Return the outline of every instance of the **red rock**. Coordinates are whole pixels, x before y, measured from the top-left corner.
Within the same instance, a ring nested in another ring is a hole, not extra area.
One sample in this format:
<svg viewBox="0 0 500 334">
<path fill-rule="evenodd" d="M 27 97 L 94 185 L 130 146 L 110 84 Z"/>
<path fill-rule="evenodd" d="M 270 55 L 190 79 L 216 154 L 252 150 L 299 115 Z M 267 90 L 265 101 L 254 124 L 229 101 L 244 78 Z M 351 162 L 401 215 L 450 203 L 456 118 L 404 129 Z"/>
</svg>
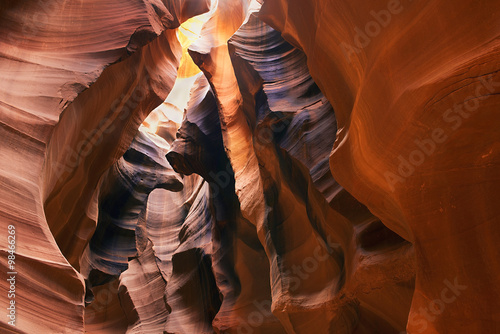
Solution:
<svg viewBox="0 0 500 334">
<path fill-rule="evenodd" d="M 4 158 L 1 169 L 5 185 L 2 190 L 0 211 L 6 226 L 12 224 L 17 230 L 16 267 L 18 274 L 16 296 L 17 307 L 16 330 L 27 332 L 83 332 L 84 290 L 83 278 L 78 273 L 78 259 L 95 227 L 92 211 L 87 216 L 86 211 L 100 176 L 127 148 L 139 124 L 151 109 L 165 98 L 173 83 L 180 53 L 180 46 L 175 38 L 175 33 L 167 20 L 160 24 L 162 16 L 154 12 L 151 3 L 118 1 L 69 3 L 59 1 L 41 2 L 30 1 L 21 4 L 6 2 L 1 5 L 0 34 L 5 37 L 2 41 L 0 63 L 2 81 L 0 88 L 2 135 L 1 153 Z M 126 46 L 134 33 L 140 26 L 148 26 L 161 36 L 126 59 Z M 101 138 L 105 144 L 91 145 L 88 154 L 83 154 L 78 162 L 72 153 L 85 144 L 87 130 L 99 142 L 99 126 L 110 130 Z M 143 88 L 142 99 L 124 114 L 124 105 L 133 100 L 134 93 Z M 111 104 L 123 101 L 120 114 L 110 111 Z M 12 329 L 4 316 L 0 324 L 2 330 Z M 6 258 L 2 256 L 2 274 L 7 272 Z M 7 295 L 2 293 L 2 305 L 7 299 Z M 6 247 L 6 241 L 2 241 L 2 250 Z M 198 13 L 205 11 L 200 4 Z"/>
<path fill-rule="evenodd" d="M 206 0 L 31 2 L 3 1 L 0 8 L 0 99 L 1 163 L 0 212 L 5 230 L 16 228 L 15 269 L 8 269 L 8 239 L 1 235 L 2 306 L 10 303 L 8 271 L 16 269 L 16 327 L 0 319 L 0 332 L 41 333 L 405 333 L 495 333 L 499 328 L 496 256 L 500 236 L 495 227 L 499 213 L 494 202 L 498 187 L 498 116 L 500 7 L 497 3 L 437 1 L 374 1 L 222 0 L 211 3 Z M 177 30 L 180 24 L 203 12 L 207 12 Z"/>
<path fill-rule="evenodd" d="M 311 74 L 334 107 L 339 129 L 330 160 L 331 173 L 346 189 L 389 227 L 414 245 L 417 273 L 415 291 L 407 329 L 411 333 L 478 333 L 498 331 L 499 290 L 496 283 L 499 272 L 487 259 L 498 257 L 497 247 L 500 237 L 495 226 L 499 216 L 494 199 L 498 188 L 498 147 L 499 133 L 497 123 L 499 68 L 499 3 L 479 4 L 472 1 L 455 2 L 451 1 L 421 2 L 375 1 L 368 4 L 362 1 L 336 2 L 316 1 L 306 4 L 300 1 L 282 1 L 266 0 L 260 17 L 282 32 L 285 38 L 301 48 L 306 53 Z M 453 302 L 442 294 L 450 289 L 445 282 L 455 282 L 464 288 Z M 390 23 L 379 23 L 381 11 L 385 11 Z M 434 308 L 434 313 L 427 316 L 424 310 Z"/>
</svg>

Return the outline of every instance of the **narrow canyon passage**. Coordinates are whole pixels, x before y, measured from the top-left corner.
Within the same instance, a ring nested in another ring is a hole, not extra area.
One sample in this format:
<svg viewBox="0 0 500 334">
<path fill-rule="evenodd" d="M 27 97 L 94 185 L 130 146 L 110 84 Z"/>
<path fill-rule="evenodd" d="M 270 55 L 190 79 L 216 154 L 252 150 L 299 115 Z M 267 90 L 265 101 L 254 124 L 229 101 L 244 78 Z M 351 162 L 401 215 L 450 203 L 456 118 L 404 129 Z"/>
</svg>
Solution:
<svg viewBox="0 0 500 334">
<path fill-rule="evenodd" d="M 500 186 L 500 2 L 449 1 L 213 0 L 49 0 L 0 1 L 0 146 L 1 288 L 0 300 L 6 315 L 0 320 L 0 333 L 242 333 L 359 333 L 500 333 L 500 268 L 497 264 L 500 253 L 500 209 L 496 202 Z"/>
</svg>

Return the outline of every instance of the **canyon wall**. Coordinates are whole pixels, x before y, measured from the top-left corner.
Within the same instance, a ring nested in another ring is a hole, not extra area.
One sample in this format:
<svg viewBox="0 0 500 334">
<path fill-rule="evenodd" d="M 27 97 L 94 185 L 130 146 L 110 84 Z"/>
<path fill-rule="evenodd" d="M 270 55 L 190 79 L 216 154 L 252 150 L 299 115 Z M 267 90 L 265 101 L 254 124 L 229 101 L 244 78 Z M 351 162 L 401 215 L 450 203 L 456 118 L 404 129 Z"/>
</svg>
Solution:
<svg viewBox="0 0 500 334">
<path fill-rule="evenodd" d="M 0 331 L 7 333 L 396 333 L 494 333 L 500 331 L 500 290 L 495 285 L 500 272 L 495 266 L 500 239 L 496 198 L 499 187 L 500 4 L 490 1 L 387 1 L 209 0 L 54 1 L 3 2 L 0 6 L 0 66 L 1 191 L 0 204 L 2 233 L 0 268 L 2 305 L 10 304 L 11 274 L 15 269 L 15 321 L 0 319 Z M 8 263 L 8 229 L 15 229 L 15 264 Z"/>
<path fill-rule="evenodd" d="M 312 1 L 306 5 L 300 1 L 270 1 L 265 1 L 260 18 L 282 32 L 283 36 L 306 53 L 310 72 L 335 109 L 339 129 L 330 160 L 332 174 L 341 185 L 363 204 L 387 226 L 414 245 L 416 265 L 416 284 L 408 326 L 409 333 L 477 333 L 498 331 L 499 290 L 496 283 L 499 272 L 489 259 L 498 257 L 498 206 L 494 203 L 498 189 L 499 139 L 498 110 L 500 83 L 499 4 L 493 2 L 453 1 L 354 1 L 344 2 Z"/>
</svg>

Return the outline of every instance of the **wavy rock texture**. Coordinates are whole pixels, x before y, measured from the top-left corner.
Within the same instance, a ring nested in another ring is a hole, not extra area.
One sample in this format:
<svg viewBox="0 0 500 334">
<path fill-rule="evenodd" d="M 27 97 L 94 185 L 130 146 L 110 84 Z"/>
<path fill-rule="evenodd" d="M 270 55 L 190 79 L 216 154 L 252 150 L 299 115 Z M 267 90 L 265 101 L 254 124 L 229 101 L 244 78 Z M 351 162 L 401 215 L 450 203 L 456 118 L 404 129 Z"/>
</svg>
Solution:
<svg viewBox="0 0 500 334">
<path fill-rule="evenodd" d="M 342 185 L 390 228 L 414 244 L 417 270 L 416 286 L 407 328 L 410 333 L 477 333 L 498 331 L 500 290 L 495 282 L 500 270 L 489 264 L 498 254 L 499 235 L 498 230 L 499 209 L 495 202 L 498 190 L 498 143 L 500 135 L 497 125 L 500 82 L 499 65 L 500 8 L 498 3 L 455 2 L 445 0 L 429 2 L 391 1 L 344 1 L 331 4 L 326 1 L 311 2 L 266 0 L 260 14 L 264 20 L 282 32 L 283 36 L 305 52 L 312 76 L 335 108 L 339 129 L 330 160 L 331 173 Z"/>
<path fill-rule="evenodd" d="M 400 333 L 496 333 L 500 327 L 497 256 L 500 236 L 495 226 L 500 215 L 494 202 L 499 188 L 498 120 L 500 7 L 495 2 L 409 1 L 242 0 L 34 1 L 0 3 L 0 84 L 1 178 L 0 213 L 3 221 L 16 227 L 16 290 L 17 320 L 15 328 L 0 320 L 1 333 Z M 7 283 L 6 237 L 1 239 L 0 279 Z M 7 303 L 8 284 L 1 283 L 1 301 Z"/>
<path fill-rule="evenodd" d="M 275 256 L 277 266 L 271 269 L 271 282 L 277 282 L 273 290 L 273 311 L 290 332 L 328 331 L 333 332 L 372 332 L 376 330 L 395 333 L 404 327 L 411 295 L 413 271 L 409 244 L 382 226 L 380 222 L 336 183 L 328 169 L 328 157 L 334 140 L 331 134 L 336 132 L 336 122 L 333 110 L 308 73 L 304 54 L 283 40 L 278 33 L 252 16 L 229 41 L 234 69 L 247 107 L 247 114 L 255 113 L 254 147 L 259 163 L 268 210 L 263 229 L 268 254 Z M 373 281 L 361 291 L 359 284 L 368 273 Z M 401 312 L 396 314 L 390 305 L 401 302 Z M 376 291 L 380 289 L 394 294 L 390 296 Z M 397 284 L 407 284 L 407 288 L 398 288 Z"/>
<path fill-rule="evenodd" d="M 283 332 L 282 326 L 270 311 L 270 303 L 269 266 L 264 249 L 258 240 L 255 227 L 247 220 L 243 218 L 235 191 L 235 183 L 233 170 L 224 149 L 216 99 L 205 78 L 201 77 L 195 84 L 185 119 L 178 132 L 177 137 L 167 157 L 176 171 L 186 174 L 196 173 L 202 176 L 210 184 L 210 198 L 214 213 L 212 232 L 213 266 L 217 286 L 222 296 L 222 303 L 213 324 L 215 329 L 224 333 L 235 333 L 254 329 L 248 323 L 254 313 L 258 318 L 258 331 L 264 333 L 278 333 Z"/>
<path fill-rule="evenodd" d="M 83 332 L 83 279 L 71 265 L 78 269 L 78 259 L 94 229 L 93 212 L 86 212 L 100 176 L 127 148 L 142 120 L 152 108 L 165 98 L 173 84 L 180 55 L 180 46 L 174 34 L 180 12 L 182 18 L 208 10 L 206 3 L 181 2 L 101 1 L 71 2 L 55 1 L 14 3 L 9 1 L 1 4 L 0 32 L 2 36 L 0 62 L 2 81 L 0 88 L 2 136 L 2 189 L 1 202 L 2 222 L 16 226 L 18 240 L 17 247 L 16 268 L 19 273 L 16 298 L 18 315 L 16 328 L 9 327 L 5 318 L 0 321 L 1 331 L 63 333 Z M 2 276 L 6 273 L 6 257 L 2 256 Z M 2 293 L 2 305 L 6 300 L 7 293 Z M 154 35 L 155 40 L 146 46 Z M 7 247 L 2 240 L 2 250 Z"/>
<path fill-rule="evenodd" d="M 152 135 L 145 131 L 140 131 L 124 155 L 102 177 L 103 181 L 99 187 L 97 228 L 89 242 L 84 265 L 80 265 L 80 271 L 89 281 L 92 286 L 102 285 L 115 278 L 128 268 L 128 259 L 136 256 L 136 230 L 140 215 L 145 213 L 149 194 L 155 189 L 164 189 L 177 192 L 183 189 L 182 179 L 171 169 L 165 157 L 169 145 L 161 137 Z"/>
<path fill-rule="evenodd" d="M 143 127 L 123 157 L 103 176 L 99 196 L 99 217 L 97 227 L 82 260 L 81 271 L 88 280 L 89 286 L 94 290 L 95 298 L 86 308 L 86 329 L 91 332 L 105 332 L 156 333 L 165 331 L 171 333 L 212 333 L 212 320 L 218 311 L 221 302 L 212 267 L 212 224 L 214 213 L 208 184 L 197 175 L 184 176 L 182 180 L 172 172 L 164 155 L 170 147 L 168 142 L 177 126 L 174 122 L 163 119 L 157 130 L 163 137 L 150 133 Z M 218 122 L 207 123 L 215 132 L 215 137 L 220 136 Z M 119 277 L 120 281 L 118 288 L 102 285 Z M 120 309 L 122 324 L 116 324 L 114 317 L 109 317 L 108 313 L 115 315 Z M 218 145 L 214 145 L 223 155 L 222 142 L 219 138 Z M 194 95 L 190 106 L 199 107 L 196 103 L 198 96 Z M 184 174 L 192 174 L 188 171 L 183 170 Z"/>
</svg>

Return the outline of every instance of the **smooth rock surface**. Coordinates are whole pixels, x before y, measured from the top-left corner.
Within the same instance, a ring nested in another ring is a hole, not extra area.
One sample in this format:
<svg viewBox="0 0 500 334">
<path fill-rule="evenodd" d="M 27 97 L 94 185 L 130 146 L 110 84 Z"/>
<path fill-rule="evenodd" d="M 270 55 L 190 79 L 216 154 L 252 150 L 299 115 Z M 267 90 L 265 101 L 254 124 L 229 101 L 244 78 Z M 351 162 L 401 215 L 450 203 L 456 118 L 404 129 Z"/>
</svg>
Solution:
<svg viewBox="0 0 500 334">
<path fill-rule="evenodd" d="M 6 317 L 0 319 L 1 333 L 353 333 L 357 334 L 388 333 L 497 333 L 500 329 L 500 290 L 497 286 L 499 245 L 497 193 L 500 185 L 498 110 L 500 85 L 500 5 L 492 1 L 415 1 L 241 0 L 31 1 L 0 3 L 0 215 L 4 232 L 10 224 L 16 229 L 16 326 L 9 325 Z M 0 233 L 0 305 L 9 304 L 7 237 Z"/>
<path fill-rule="evenodd" d="M 499 328 L 500 290 L 495 280 L 500 273 L 498 267 L 490 264 L 499 254 L 497 245 L 500 240 L 498 229 L 499 209 L 495 201 L 499 190 L 498 117 L 500 71 L 500 4 L 496 2 L 452 1 L 338 1 L 333 3 L 321 0 L 305 3 L 300 1 L 266 0 L 260 13 L 262 19 L 282 32 L 284 37 L 305 52 L 311 74 L 335 109 L 339 129 L 330 160 L 332 174 L 350 193 L 369 208 L 388 227 L 415 245 L 417 275 L 415 291 L 407 329 L 411 333 L 472 333 L 497 332 Z M 452 289 L 456 295 L 447 295 Z"/>
</svg>

